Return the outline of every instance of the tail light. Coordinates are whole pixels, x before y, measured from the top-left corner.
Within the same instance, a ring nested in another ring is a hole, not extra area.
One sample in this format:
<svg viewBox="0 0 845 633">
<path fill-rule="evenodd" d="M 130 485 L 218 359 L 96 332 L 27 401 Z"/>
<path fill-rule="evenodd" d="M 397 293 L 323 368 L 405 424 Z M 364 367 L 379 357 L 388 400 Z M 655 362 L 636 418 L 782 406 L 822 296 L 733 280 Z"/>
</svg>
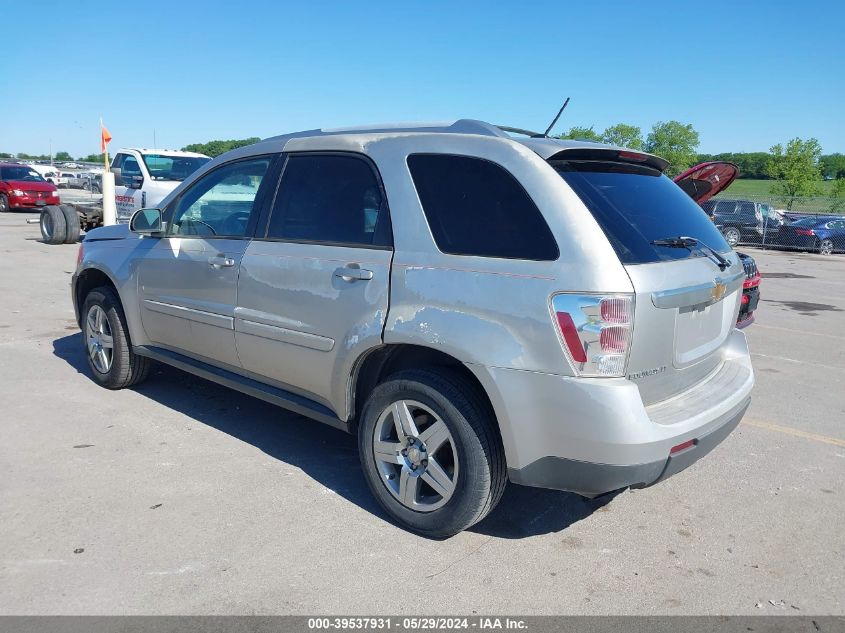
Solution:
<svg viewBox="0 0 845 633">
<path fill-rule="evenodd" d="M 798 228 L 800 229 L 795 229 L 795 233 L 798 235 L 811 236 L 815 235 L 814 234 L 813 230 L 807 229 L 802 229 Z"/>
<path fill-rule="evenodd" d="M 752 276 L 745 279 L 743 283 L 743 288 L 747 289 L 758 286 L 760 282 L 761 278 L 759 272 Z"/>
<path fill-rule="evenodd" d="M 552 297 L 552 308 L 563 347 L 579 376 L 598 376 L 617 377 L 624 376 L 631 344 L 633 320 L 633 297 L 629 295 L 593 295 L 559 294 Z"/>
<path fill-rule="evenodd" d="M 83 248 L 84 242 L 80 242 L 78 249 L 78 251 L 76 263 L 77 269 L 78 269 L 82 262 L 84 255 L 84 250 Z"/>
</svg>

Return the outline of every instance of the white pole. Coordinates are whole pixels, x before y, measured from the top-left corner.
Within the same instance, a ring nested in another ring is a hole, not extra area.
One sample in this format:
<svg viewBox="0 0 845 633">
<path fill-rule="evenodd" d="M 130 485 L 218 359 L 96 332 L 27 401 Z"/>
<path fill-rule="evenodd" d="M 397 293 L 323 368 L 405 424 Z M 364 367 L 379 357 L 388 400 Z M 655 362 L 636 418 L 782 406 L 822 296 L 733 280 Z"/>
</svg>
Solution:
<svg viewBox="0 0 845 633">
<path fill-rule="evenodd" d="M 114 174 L 110 171 L 106 170 L 102 175 L 102 194 L 103 222 L 104 226 L 107 226 L 116 224 L 115 186 L 114 181 Z"/>
</svg>

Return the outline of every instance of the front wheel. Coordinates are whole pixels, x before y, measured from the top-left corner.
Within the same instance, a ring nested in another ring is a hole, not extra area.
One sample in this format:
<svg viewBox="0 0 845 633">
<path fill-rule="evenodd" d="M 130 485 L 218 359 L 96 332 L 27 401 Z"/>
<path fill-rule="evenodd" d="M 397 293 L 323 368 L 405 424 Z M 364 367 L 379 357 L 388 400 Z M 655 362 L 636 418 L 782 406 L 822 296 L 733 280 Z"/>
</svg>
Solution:
<svg viewBox="0 0 845 633">
<path fill-rule="evenodd" d="M 371 491 L 390 516 L 407 528 L 428 537 L 443 538 L 451 536 L 478 522 L 493 509 L 501 497 L 507 480 L 505 462 L 492 411 L 473 386 L 460 375 L 445 371 L 409 370 L 392 375 L 375 389 L 365 404 L 359 427 L 359 449 L 364 473 Z"/>
<path fill-rule="evenodd" d="M 729 227 L 723 230 L 723 235 L 726 241 L 732 248 L 736 246 L 739 242 L 741 237 L 739 230 L 734 227 Z"/>
<path fill-rule="evenodd" d="M 819 248 L 819 253 L 824 255 L 828 255 L 833 254 L 834 250 L 834 245 L 832 239 L 825 239 L 820 242 Z"/>
<path fill-rule="evenodd" d="M 146 378 L 149 370 L 149 359 L 136 355 L 131 348 L 124 316 L 118 297 L 112 289 L 104 286 L 92 290 L 85 298 L 82 311 L 83 340 L 88 364 L 94 378 L 101 386 L 111 389 L 119 389 L 134 385 Z"/>
</svg>

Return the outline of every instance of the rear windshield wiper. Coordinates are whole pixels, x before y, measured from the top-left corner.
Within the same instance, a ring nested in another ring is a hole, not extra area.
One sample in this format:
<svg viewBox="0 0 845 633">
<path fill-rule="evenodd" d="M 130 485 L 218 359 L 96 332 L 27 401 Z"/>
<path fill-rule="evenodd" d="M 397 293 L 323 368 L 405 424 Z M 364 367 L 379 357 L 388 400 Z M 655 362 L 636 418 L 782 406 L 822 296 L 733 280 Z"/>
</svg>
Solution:
<svg viewBox="0 0 845 633">
<path fill-rule="evenodd" d="M 662 246 L 672 248 L 686 248 L 692 252 L 697 249 L 703 251 L 708 255 L 710 259 L 716 263 L 720 270 L 724 271 L 730 266 L 730 262 L 718 253 L 716 250 L 693 237 L 679 236 L 677 237 L 657 239 L 651 242 L 652 245 Z"/>
</svg>

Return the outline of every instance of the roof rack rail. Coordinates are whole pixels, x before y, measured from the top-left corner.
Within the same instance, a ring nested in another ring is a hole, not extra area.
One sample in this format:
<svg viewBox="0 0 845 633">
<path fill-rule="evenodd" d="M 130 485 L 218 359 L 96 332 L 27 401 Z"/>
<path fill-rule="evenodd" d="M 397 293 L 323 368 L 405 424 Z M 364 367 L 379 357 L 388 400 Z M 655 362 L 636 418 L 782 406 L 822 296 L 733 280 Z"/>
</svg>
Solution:
<svg viewBox="0 0 845 633">
<path fill-rule="evenodd" d="M 386 133 L 409 132 L 471 134 L 507 138 L 508 136 L 502 128 L 483 121 L 471 119 L 459 119 L 451 122 L 379 124 L 337 128 L 326 128 L 302 131 L 263 139 L 263 141 L 278 140 L 285 138 L 322 136 L 362 133 Z"/>
</svg>

